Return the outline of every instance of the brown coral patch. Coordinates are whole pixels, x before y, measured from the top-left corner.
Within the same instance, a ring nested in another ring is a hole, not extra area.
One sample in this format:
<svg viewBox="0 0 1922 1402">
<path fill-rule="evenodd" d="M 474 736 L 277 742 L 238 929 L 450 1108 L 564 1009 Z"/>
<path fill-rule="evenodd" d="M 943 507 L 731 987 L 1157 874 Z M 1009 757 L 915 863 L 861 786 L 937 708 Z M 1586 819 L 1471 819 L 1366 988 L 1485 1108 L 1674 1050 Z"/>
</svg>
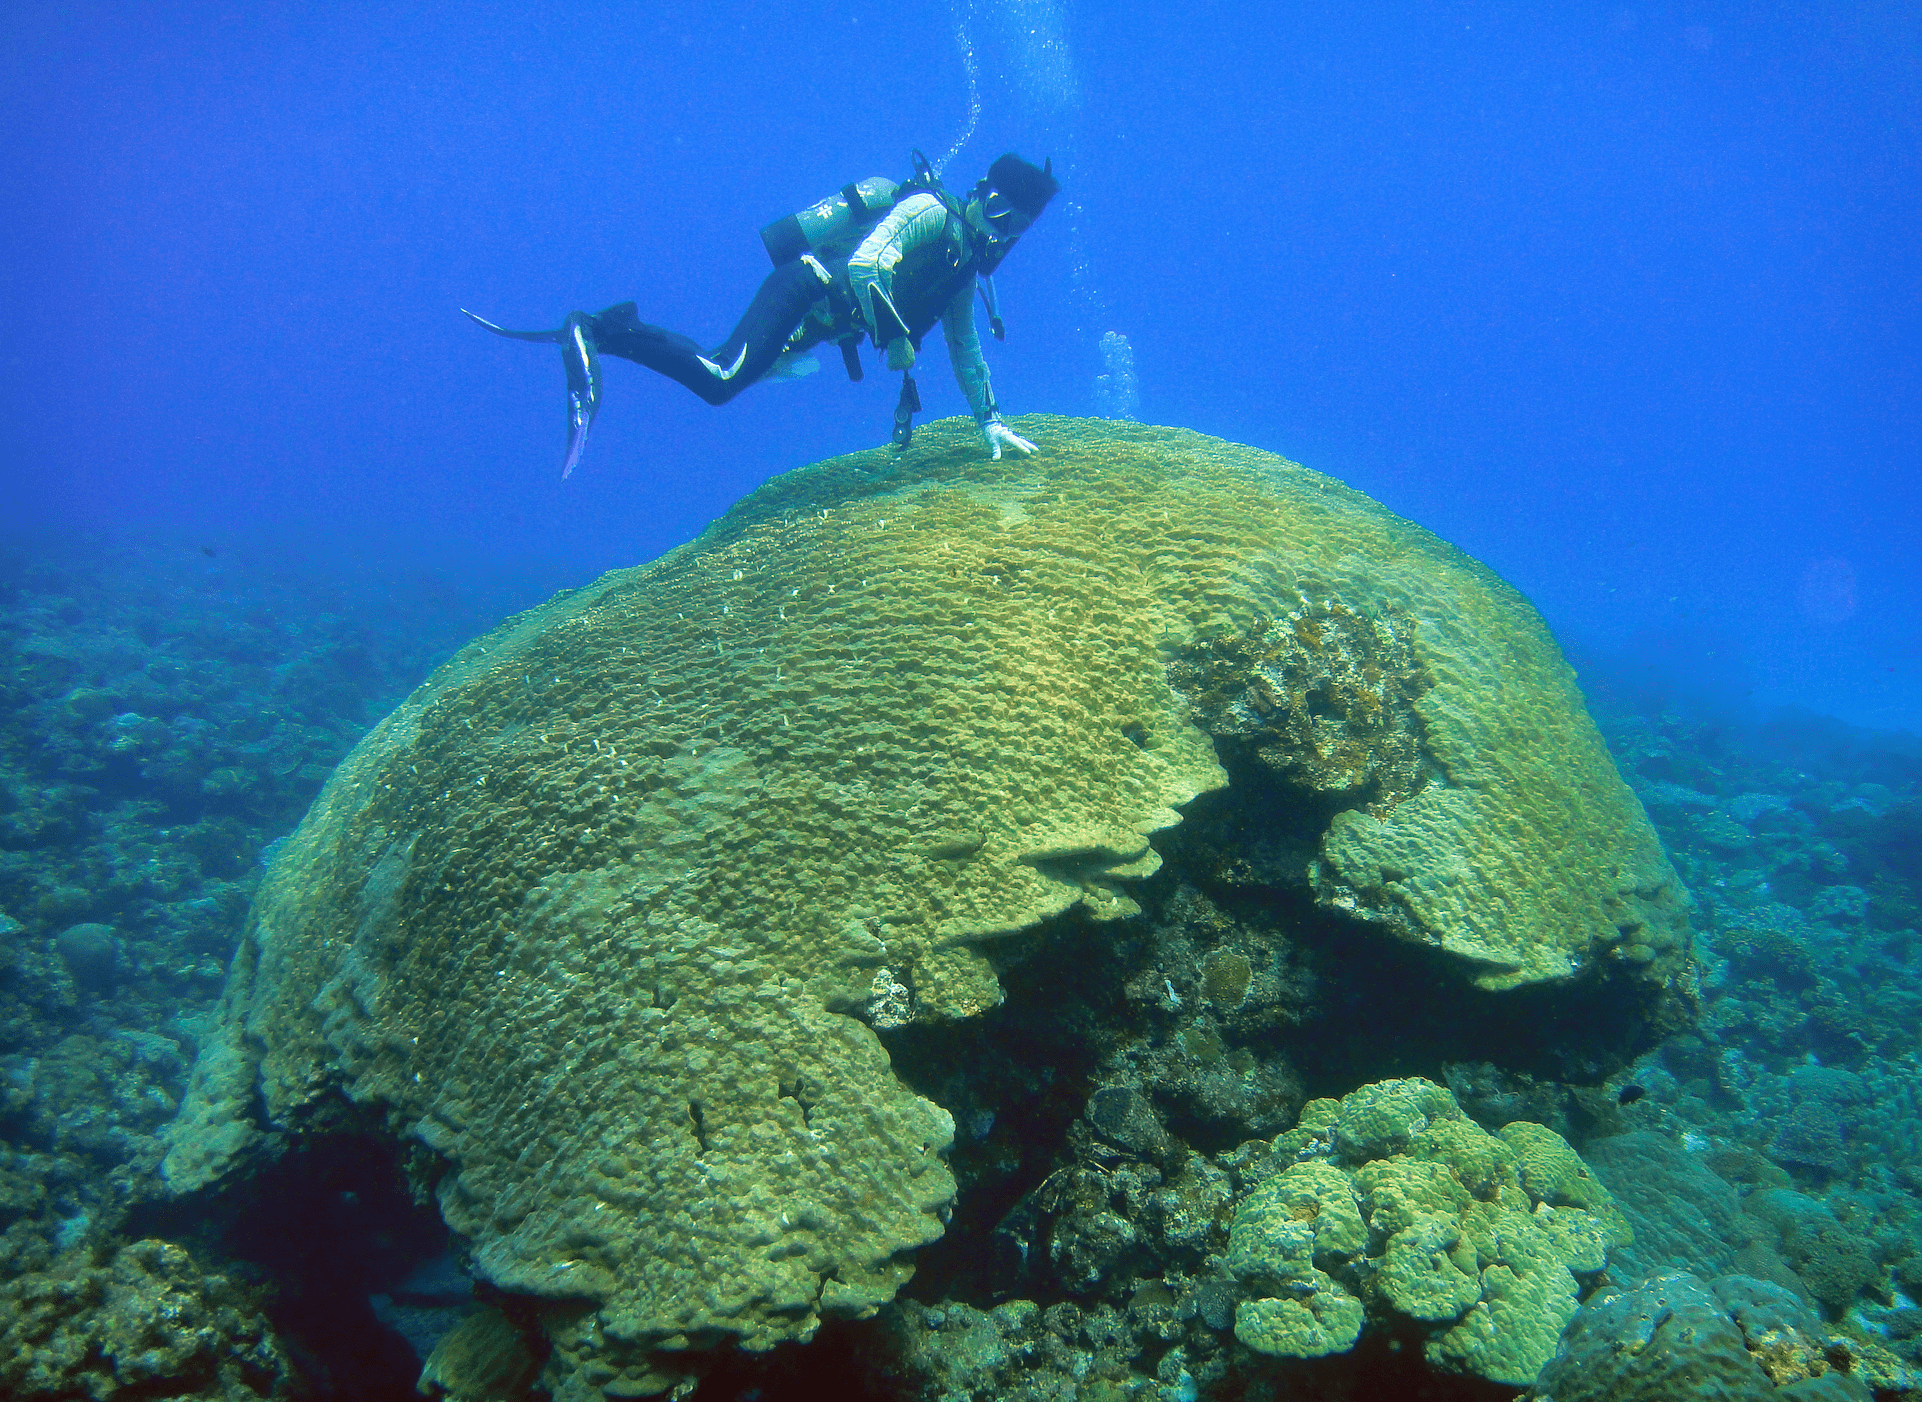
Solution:
<svg viewBox="0 0 1922 1402">
<path fill-rule="evenodd" d="M 1361 797 L 1378 817 L 1424 787 L 1423 725 L 1413 704 L 1435 686 L 1415 647 L 1416 623 L 1410 615 L 1388 608 L 1371 615 L 1334 601 L 1308 605 L 1286 618 L 1263 619 L 1241 632 L 1215 636 L 1181 652 L 1169 666 L 1169 681 L 1193 705 L 1196 723 L 1211 736 L 1249 744 L 1258 761 L 1288 782 L 1317 792 Z"/>
</svg>

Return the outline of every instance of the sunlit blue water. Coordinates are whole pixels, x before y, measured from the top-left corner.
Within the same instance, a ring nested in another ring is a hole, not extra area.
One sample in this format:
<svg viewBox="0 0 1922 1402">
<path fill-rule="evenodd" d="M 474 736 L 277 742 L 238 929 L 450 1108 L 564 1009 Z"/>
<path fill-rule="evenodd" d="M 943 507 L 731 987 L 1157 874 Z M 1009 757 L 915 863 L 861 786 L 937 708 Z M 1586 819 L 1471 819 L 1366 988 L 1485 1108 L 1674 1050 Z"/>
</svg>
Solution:
<svg viewBox="0 0 1922 1402">
<path fill-rule="evenodd" d="M 557 558 L 574 579 L 659 553 L 772 472 L 884 439 L 892 397 L 886 376 L 759 387 L 722 412 L 618 363 L 586 472 L 560 484 L 561 392 L 551 354 L 489 339 L 454 309 L 530 326 L 633 296 L 648 319 L 718 342 L 766 269 L 756 229 L 861 175 L 906 175 L 910 147 L 944 155 L 979 116 L 948 174 L 965 185 L 1003 148 L 1056 159 L 1066 191 L 1000 276 L 1010 338 L 989 353 L 1007 411 L 1094 412 L 1107 332 L 1130 340 L 1142 417 L 1256 443 L 1348 481 L 1494 564 L 1579 645 L 1664 659 L 1730 699 L 1801 702 L 1861 723 L 1917 726 L 1917 262 L 1918 21 L 1898 4 L 1763 13 L 1744 6 L 1070 6 L 1047 0 L 897 5 L 723 5 L 664 13 L 618 7 L 235 11 L 217 23 L 190 9 L 17 5 L 0 48 L 0 119 L 13 213 L 0 232 L 9 341 L 0 410 L 10 520 L 30 526 L 168 524 L 235 545 L 270 527 L 329 542 L 373 534 L 378 549 Z M 922 380 L 931 415 L 962 407 L 936 356 Z"/>
</svg>

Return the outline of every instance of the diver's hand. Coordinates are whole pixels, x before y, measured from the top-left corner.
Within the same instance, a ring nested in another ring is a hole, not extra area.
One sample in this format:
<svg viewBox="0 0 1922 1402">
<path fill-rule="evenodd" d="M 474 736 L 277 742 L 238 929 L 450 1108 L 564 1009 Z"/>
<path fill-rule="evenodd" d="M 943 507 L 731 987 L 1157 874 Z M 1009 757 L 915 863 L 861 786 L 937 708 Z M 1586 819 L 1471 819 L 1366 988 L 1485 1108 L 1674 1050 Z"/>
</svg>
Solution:
<svg viewBox="0 0 1922 1402">
<path fill-rule="evenodd" d="M 912 368 L 916 361 L 917 355 L 915 349 L 906 337 L 897 337 L 888 343 L 886 357 L 886 364 L 891 371 L 906 371 Z"/>
<path fill-rule="evenodd" d="M 1034 454 L 1037 450 L 1036 445 L 1016 434 L 997 418 L 984 423 L 981 427 L 984 440 L 994 460 L 1001 460 L 1004 447 L 1018 452 L 1024 456 Z"/>
</svg>

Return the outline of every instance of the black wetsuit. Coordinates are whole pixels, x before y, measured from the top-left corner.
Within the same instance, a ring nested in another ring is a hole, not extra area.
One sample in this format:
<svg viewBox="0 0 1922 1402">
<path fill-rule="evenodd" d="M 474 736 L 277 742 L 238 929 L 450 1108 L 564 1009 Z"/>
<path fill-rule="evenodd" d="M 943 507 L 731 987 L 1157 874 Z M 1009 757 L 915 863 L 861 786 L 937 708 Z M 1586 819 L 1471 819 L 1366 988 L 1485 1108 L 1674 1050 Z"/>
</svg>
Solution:
<svg viewBox="0 0 1922 1402">
<path fill-rule="evenodd" d="M 811 266 L 798 261 L 773 270 L 732 332 L 713 354 L 687 336 L 639 320 L 635 302 L 623 302 L 593 317 L 593 333 L 599 353 L 629 359 L 680 383 L 710 404 L 723 405 L 769 371 L 826 289 Z M 747 352 L 735 374 L 723 380 L 703 363 L 702 356 L 724 368 L 734 365 L 744 346 Z"/>
<path fill-rule="evenodd" d="M 785 350 L 800 354 L 828 340 L 844 341 L 873 331 L 874 320 L 881 319 L 885 329 L 873 338 L 883 346 L 902 329 L 874 305 L 891 306 L 918 352 L 923 335 L 937 322 L 945 321 L 956 377 L 980 421 L 994 416 L 993 397 L 973 326 L 973 287 L 976 276 L 991 273 L 1012 242 L 992 246 L 972 232 L 953 201 L 923 191 L 899 202 L 848 256 L 826 262 L 803 258 L 777 268 L 767 277 L 730 335 L 711 352 L 684 335 L 640 321 L 633 301 L 616 305 L 591 318 L 593 334 L 599 353 L 626 358 L 678 382 L 712 405 L 724 404 L 768 373 Z M 722 377 L 710 365 L 733 372 Z"/>
</svg>

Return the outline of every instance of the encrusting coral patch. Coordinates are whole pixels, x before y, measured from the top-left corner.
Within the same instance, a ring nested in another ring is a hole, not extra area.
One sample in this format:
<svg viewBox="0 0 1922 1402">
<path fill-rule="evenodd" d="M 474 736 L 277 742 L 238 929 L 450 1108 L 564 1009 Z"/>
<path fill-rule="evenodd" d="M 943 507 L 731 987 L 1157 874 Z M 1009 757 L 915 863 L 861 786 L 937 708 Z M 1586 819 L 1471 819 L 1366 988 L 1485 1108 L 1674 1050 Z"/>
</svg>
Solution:
<svg viewBox="0 0 1922 1402">
<path fill-rule="evenodd" d="M 1257 1295 L 1237 1307 L 1236 1336 L 1257 1352 L 1287 1357 L 1316 1357 L 1353 1348 L 1370 1312 L 1383 1319 L 1400 1316 L 1429 1327 L 1424 1352 L 1434 1366 L 1511 1386 L 1528 1386 L 1555 1353 L 1558 1337 L 1578 1309 L 1580 1280 L 1602 1270 L 1610 1250 L 1633 1237 L 1607 1191 L 1560 1136 L 1542 1126 L 1518 1121 L 1491 1135 L 1466 1118 L 1449 1090 L 1420 1078 L 1367 1085 L 1341 1099 L 1309 1102 L 1296 1129 L 1276 1139 L 1271 1163 L 1279 1170 L 1243 1202 L 1234 1219 L 1228 1266 Z"/>
</svg>

